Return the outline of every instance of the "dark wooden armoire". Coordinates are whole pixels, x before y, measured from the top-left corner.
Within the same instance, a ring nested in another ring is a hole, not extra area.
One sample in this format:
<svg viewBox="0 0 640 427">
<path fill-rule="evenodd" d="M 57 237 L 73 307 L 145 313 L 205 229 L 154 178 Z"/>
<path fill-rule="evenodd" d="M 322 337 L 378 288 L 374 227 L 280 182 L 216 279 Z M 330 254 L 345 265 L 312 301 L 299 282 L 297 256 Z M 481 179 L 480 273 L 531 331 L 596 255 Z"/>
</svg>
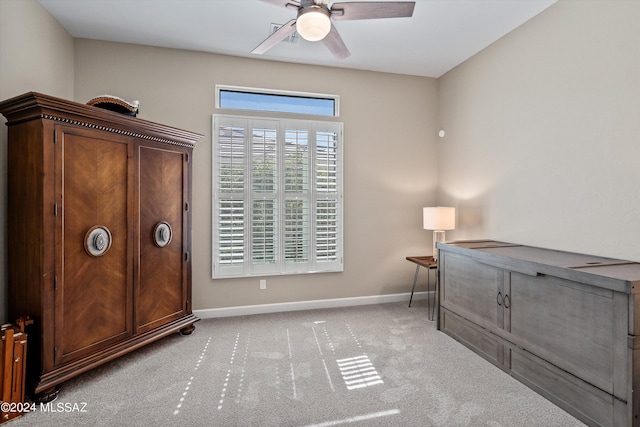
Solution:
<svg viewBox="0 0 640 427">
<path fill-rule="evenodd" d="M 202 135 L 151 122 L 134 117 L 37 93 L 28 93 L 0 103 L 0 111 L 7 119 L 8 132 L 7 267 L 9 318 L 29 316 L 35 320 L 28 333 L 29 353 L 27 372 L 28 391 L 37 400 L 46 401 L 56 396 L 62 382 L 173 332 L 191 333 L 197 319 L 191 312 L 191 213 L 192 153 L 195 143 Z"/>
</svg>

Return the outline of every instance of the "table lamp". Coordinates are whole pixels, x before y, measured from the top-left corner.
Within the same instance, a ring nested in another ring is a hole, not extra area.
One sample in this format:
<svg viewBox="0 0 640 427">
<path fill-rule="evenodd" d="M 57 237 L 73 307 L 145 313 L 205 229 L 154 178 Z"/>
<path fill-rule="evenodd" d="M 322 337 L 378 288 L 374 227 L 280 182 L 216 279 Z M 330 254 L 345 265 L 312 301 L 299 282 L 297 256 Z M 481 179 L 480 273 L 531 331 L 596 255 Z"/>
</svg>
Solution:
<svg viewBox="0 0 640 427">
<path fill-rule="evenodd" d="M 423 228 L 427 230 L 433 230 L 433 256 L 434 260 L 437 260 L 437 255 L 436 242 L 445 242 L 445 230 L 451 230 L 455 229 L 455 208 L 451 207 L 423 207 Z"/>
</svg>

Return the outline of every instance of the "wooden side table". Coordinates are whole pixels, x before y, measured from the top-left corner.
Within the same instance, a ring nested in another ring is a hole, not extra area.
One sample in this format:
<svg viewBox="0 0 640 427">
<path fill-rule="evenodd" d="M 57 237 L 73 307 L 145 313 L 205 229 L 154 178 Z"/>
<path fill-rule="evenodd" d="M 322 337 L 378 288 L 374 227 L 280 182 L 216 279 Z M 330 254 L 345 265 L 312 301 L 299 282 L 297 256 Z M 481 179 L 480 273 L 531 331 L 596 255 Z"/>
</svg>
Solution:
<svg viewBox="0 0 640 427">
<path fill-rule="evenodd" d="M 429 273 L 431 269 L 437 269 L 438 265 L 437 260 L 433 260 L 433 256 L 411 256 L 406 258 L 407 260 L 416 264 L 416 268 L 409 306 L 410 308 L 420 268 L 423 267 L 427 269 L 428 278 L 427 287 L 427 292 L 429 292 L 430 284 L 430 275 Z M 435 308 L 435 295 L 437 288 L 437 274 L 436 272 L 435 287 L 434 285 L 433 299 L 430 298 L 429 293 L 427 296 L 427 307 L 429 320 L 434 320 Z"/>
</svg>

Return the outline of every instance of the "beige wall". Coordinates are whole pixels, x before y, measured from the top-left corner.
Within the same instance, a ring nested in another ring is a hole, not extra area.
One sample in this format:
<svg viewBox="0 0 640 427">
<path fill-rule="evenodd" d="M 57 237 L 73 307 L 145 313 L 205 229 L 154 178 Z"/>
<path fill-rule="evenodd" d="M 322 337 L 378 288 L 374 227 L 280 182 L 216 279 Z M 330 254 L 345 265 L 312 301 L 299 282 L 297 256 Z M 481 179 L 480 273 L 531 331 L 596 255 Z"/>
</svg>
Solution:
<svg viewBox="0 0 640 427">
<path fill-rule="evenodd" d="M 633 0 L 561 0 L 535 18 L 439 79 L 439 123 L 447 132 L 440 144 L 439 202 L 459 206 L 459 227 L 455 232 L 456 238 L 492 238 L 540 246 L 640 261 L 640 24 L 640 2 Z"/>
<path fill-rule="evenodd" d="M 59 97 L 73 98 L 74 72 L 73 56 L 74 48 L 73 39 L 59 23 L 43 8 L 34 0 L 0 0 L 0 99 L 2 100 L 31 91 L 40 92 Z M 6 138 L 6 132 L 2 132 L 2 136 Z"/>
<path fill-rule="evenodd" d="M 262 61 L 209 54 L 85 40 L 73 41 L 34 0 L 0 0 L 0 99 L 33 90 L 83 102 L 103 92 L 141 101 L 141 117 L 205 134 L 195 151 L 194 176 L 194 309 L 406 292 L 414 270 L 404 260 L 405 255 L 429 253 L 430 233 L 421 230 L 420 207 L 437 202 L 452 205 L 459 207 L 458 229 L 447 234 L 449 238 L 493 238 L 548 247 L 640 260 L 640 223 L 636 218 L 640 208 L 637 186 L 640 181 L 640 119 L 640 57 L 638 53 L 640 3 L 633 0 L 563 0 L 436 81 L 432 79 Z M 345 127 L 345 273 L 269 277 L 267 291 L 258 291 L 258 279 L 211 280 L 211 115 L 214 111 L 214 87 L 215 83 L 340 94 Z M 2 163 L 6 163 L 6 131 L 0 132 Z M 440 126 L 446 130 L 446 138 L 435 141 L 435 133 Z M 1 200 L 7 195 L 3 176 Z"/>
<path fill-rule="evenodd" d="M 30 91 L 40 92 L 69 99 L 73 97 L 74 68 L 73 59 L 73 39 L 59 23 L 43 8 L 34 0 L 0 0 L 0 101 Z M 16 319 L 6 319 L 6 258 L 7 244 L 5 239 L 6 233 L 6 163 L 7 134 L 4 117 L 0 115 L 0 170 L 4 172 L 0 174 L 0 301 L 0 321 L 4 322 Z"/>
<path fill-rule="evenodd" d="M 194 153 L 193 224 L 193 291 L 194 309 L 200 309 L 409 292 L 413 269 L 403 257 L 429 250 L 429 233 L 421 229 L 421 206 L 435 201 L 437 176 L 435 146 L 437 107 L 437 81 L 433 79 L 369 72 L 280 63 L 210 54 L 87 40 L 75 40 L 75 95 L 78 100 L 87 100 L 104 92 L 131 100 L 140 99 L 141 117 L 204 134 Z M 214 88 L 216 83 L 253 87 L 336 94 L 340 96 L 340 121 L 344 122 L 345 209 L 344 245 L 345 259 L 343 273 L 267 277 L 267 290 L 259 291 L 259 278 L 211 280 L 211 196 L 212 188 L 211 115 L 215 113 Z"/>
<path fill-rule="evenodd" d="M 141 117 L 205 134 L 195 150 L 193 201 L 193 279 L 194 309 L 200 309 L 408 292 L 414 269 L 404 260 L 404 256 L 429 252 L 431 236 L 421 228 L 421 206 L 435 202 L 437 176 L 435 146 L 437 107 L 437 81 L 433 79 L 270 62 L 210 54 L 86 40 L 72 40 L 39 4 L 31 0 L 1 0 L 2 99 L 32 90 L 83 102 L 97 95 L 106 93 L 141 102 Z M 345 271 L 341 273 L 269 277 L 266 291 L 259 291 L 258 279 L 211 280 L 211 116 L 214 112 L 214 87 L 216 83 L 289 90 L 338 94 L 341 99 L 341 121 L 345 122 L 345 230 Z M 25 38 L 14 45 L 6 41 Z M 6 134 L 4 130 L 1 134 L 6 147 Z"/>
</svg>

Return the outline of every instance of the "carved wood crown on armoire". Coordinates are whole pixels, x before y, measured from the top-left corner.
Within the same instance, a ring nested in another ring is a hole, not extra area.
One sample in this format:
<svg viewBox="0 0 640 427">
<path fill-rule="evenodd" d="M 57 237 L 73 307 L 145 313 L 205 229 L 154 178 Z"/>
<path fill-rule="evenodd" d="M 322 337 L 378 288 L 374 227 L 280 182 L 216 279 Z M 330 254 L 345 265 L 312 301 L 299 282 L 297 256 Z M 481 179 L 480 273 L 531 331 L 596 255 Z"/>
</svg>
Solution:
<svg viewBox="0 0 640 427">
<path fill-rule="evenodd" d="M 36 400 L 47 401 L 55 397 L 64 381 L 174 332 L 191 333 L 198 318 L 191 313 L 191 216 L 192 150 L 201 135 L 110 111 L 37 93 L 28 93 L 0 103 L 0 111 L 7 119 L 8 132 L 7 165 L 8 176 L 7 245 L 8 315 L 12 319 L 28 315 L 35 320 L 28 333 L 29 353 L 27 373 L 28 391 Z"/>
</svg>

